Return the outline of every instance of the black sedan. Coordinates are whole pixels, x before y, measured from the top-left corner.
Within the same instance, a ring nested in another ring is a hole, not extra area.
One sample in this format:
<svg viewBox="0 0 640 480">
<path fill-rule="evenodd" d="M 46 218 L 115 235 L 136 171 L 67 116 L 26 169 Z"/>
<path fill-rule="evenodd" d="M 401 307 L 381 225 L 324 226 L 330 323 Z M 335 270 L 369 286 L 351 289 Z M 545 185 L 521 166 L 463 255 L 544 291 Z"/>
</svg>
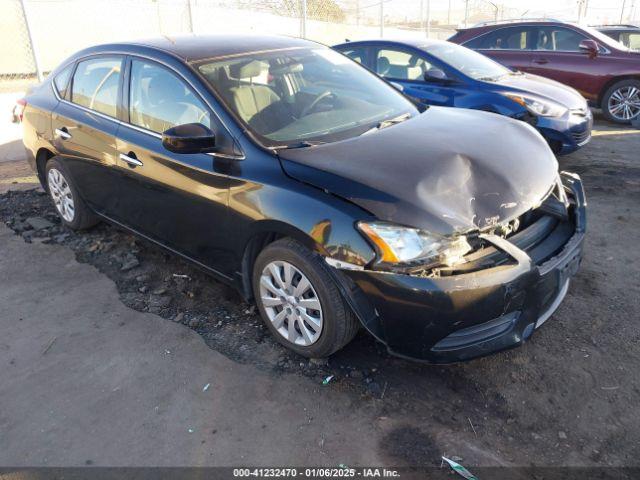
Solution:
<svg viewBox="0 0 640 480">
<path fill-rule="evenodd" d="M 281 343 L 304 356 L 324 358 L 347 344 L 362 325 L 397 355 L 434 362 L 451 362 L 483 355 L 522 343 L 556 310 L 581 259 L 585 225 L 585 197 L 578 176 L 559 172 L 557 161 L 541 135 L 528 124 L 486 112 L 417 106 L 377 76 L 333 50 L 305 40 L 277 37 L 224 36 L 171 38 L 91 47 L 72 56 L 26 97 L 23 114 L 24 140 L 30 161 L 67 227 L 84 230 L 102 219 L 125 228 L 193 262 L 255 301 L 268 328 Z"/>
</svg>

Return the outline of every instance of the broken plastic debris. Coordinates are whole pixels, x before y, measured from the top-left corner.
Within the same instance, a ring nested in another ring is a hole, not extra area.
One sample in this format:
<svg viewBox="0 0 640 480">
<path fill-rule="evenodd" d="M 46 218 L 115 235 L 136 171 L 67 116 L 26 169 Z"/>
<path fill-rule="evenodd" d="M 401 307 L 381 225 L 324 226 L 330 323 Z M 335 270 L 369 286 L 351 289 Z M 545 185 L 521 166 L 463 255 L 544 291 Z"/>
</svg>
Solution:
<svg viewBox="0 0 640 480">
<path fill-rule="evenodd" d="M 342 463 L 341 462 L 338 466 L 339 468 L 343 469 L 347 469 L 350 468 L 346 465 Z"/>
<path fill-rule="evenodd" d="M 453 470 L 461 476 L 468 480 L 479 480 L 474 475 L 461 465 L 450 459 L 446 457 L 442 456 L 442 459 L 448 463 Z"/>
<path fill-rule="evenodd" d="M 194 433 L 194 429 L 192 428 L 188 428 L 188 433 Z"/>
<path fill-rule="evenodd" d="M 323 380 L 322 384 L 325 385 L 329 384 L 329 383 L 334 377 L 334 375 L 329 375 Z"/>
<path fill-rule="evenodd" d="M 189 279 L 191 278 L 187 275 L 185 274 L 178 274 L 174 273 L 173 276 L 174 278 Z"/>
<path fill-rule="evenodd" d="M 210 383 L 208 383 L 204 386 L 202 391 L 205 392 L 209 389 L 210 385 Z"/>
</svg>

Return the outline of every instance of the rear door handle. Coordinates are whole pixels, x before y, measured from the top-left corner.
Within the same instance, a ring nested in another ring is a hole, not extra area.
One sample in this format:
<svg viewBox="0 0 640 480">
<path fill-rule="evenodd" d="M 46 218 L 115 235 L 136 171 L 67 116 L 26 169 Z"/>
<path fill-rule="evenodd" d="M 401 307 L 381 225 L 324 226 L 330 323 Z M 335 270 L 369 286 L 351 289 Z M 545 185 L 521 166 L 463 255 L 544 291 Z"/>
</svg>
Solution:
<svg viewBox="0 0 640 480">
<path fill-rule="evenodd" d="M 61 127 L 63 128 L 56 128 L 55 131 L 56 136 L 63 140 L 67 140 L 72 138 L 71 133 L 70 135 L 66 127 Z"/>
<path fill-rule="evenodd" d="M 129 152 L 129 154 L 121 154 L 120 153 L 119 158 L 125 162 L 132 168 L 134 168 L 138 166 L 143 166 L 143 162 L 142 162 L 136 158 L 134 153 L 133 152 Z"/>
<path fill-rule="evenodd" d="M 548 60 L 544 58 L 539 58 L 541 59 L 534 59 L 533 62 L 534 63 L 541 65 L 543 65 L 549 63 L 549 61 Z"/>
</svg>

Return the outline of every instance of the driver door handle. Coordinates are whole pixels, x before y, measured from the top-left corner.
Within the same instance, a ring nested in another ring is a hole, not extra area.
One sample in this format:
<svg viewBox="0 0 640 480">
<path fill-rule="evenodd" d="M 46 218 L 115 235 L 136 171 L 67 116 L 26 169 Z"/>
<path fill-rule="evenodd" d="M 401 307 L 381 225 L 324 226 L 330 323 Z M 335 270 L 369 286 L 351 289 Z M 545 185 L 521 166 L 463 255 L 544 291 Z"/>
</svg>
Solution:
<svg viewBox="0 0 640 480">
<path fill-rule="evenodd" d="M 541 65 L 543 65 L 549 63 L 549 61 L 545 58 L 537 58 L 539 59 L 534 59 L 533 62 L 534 63 Z"/>
<path fill-rule="evenodd" d="M 129 154 L 125 154 L 121 153 L 118 157 L 125 162 L 132 168 L 134 168 L 138 166 L 143 166 L 143 162 L 139 160 L 136 158 L 134 153 L 133 152 L 129 152 Z"/>
</svg>

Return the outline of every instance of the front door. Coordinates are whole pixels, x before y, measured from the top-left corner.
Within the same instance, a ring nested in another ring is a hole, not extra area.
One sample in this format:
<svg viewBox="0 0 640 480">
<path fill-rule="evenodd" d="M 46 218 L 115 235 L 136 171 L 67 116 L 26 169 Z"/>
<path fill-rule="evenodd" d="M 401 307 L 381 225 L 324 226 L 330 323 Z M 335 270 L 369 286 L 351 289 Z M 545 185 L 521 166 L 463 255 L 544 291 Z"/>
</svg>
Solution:
<svg viewBox="0 0 640 480">
<path fill-rule="evenodd" d="M 180 75 L 172 69 L 149 60 L 132 57 L 129 64 L 129 83 L 126 92 L 124 121 L 117 135 L 117 148 L 122 179 L 122 201 L 118 216 L 126 225 L 144 235 L 204 265 L 228 276 L 231 268 L 226 233 L 229 178 L 225 172 L 233 160 L 221 159 L 209 154 L 176 154 L 168 151 L 162 144 L 162 132 L 178 124 L 199 123 L 211 128 L 217 135 L 220 130 L 213 120 L 211 110 Z"/>
<path fill-rule="evenodd" d="M 546 25 L 535 28 L 531 66 L 530 64 L 529 72 L 552 79 L 575 88 L 584 96 L 591 99 L 596 99 L 597 89 L 593 88 L 593 78 L 597 78 L 601 74 L 602 68 L 600 56 L 591 56 L 579 48 L 580 42 L 589 38 L 574 29 L 561 26 Z"/>
<path fill-rule="evenodd" d="M 118 199 L 116 134 L 119 126 L 117 118 L 117 107 L 121 86 L 123 57 L 115 56 L 96 56 L 79 62 L 67 89 L 57 91 L 61 100 L 52 115 L 53 142 L 82 197 L 90 207 L 99 213 L 110 215 L 114 213 Z"/>
</svg>

